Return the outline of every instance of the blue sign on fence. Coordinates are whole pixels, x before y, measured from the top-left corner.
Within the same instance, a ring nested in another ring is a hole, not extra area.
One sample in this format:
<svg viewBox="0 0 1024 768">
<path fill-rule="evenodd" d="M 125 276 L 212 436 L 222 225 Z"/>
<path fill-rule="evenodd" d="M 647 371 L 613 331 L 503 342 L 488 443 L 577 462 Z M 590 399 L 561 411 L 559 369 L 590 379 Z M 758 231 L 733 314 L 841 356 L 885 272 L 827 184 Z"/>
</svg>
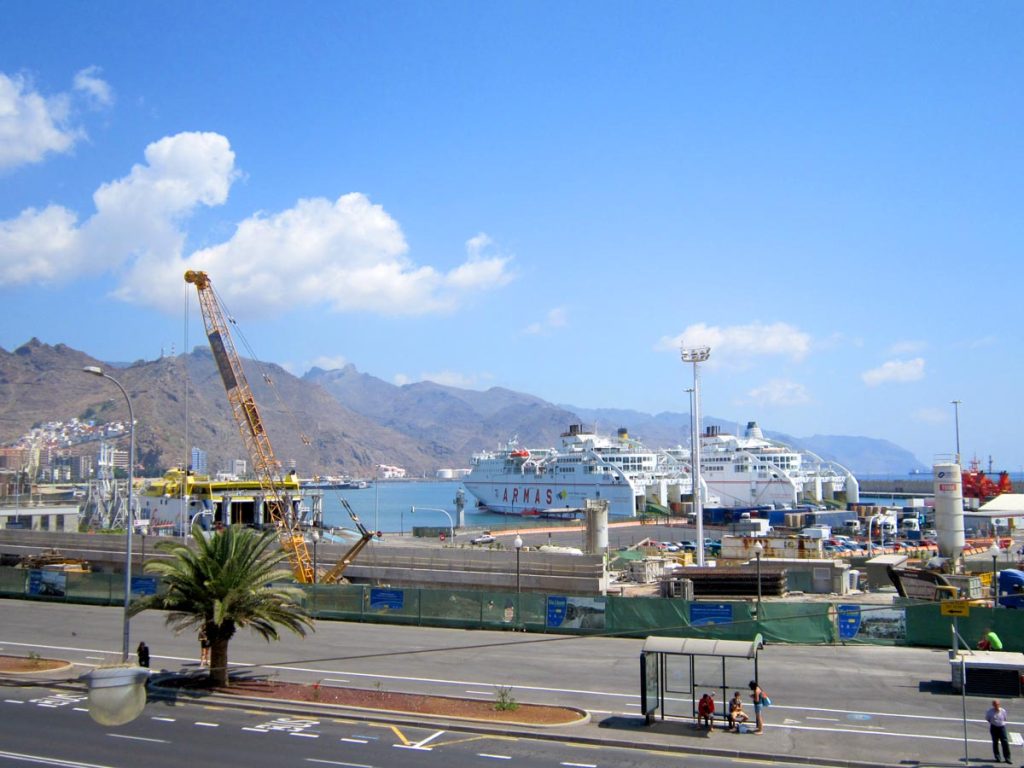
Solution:
<svg viewBox="0 0 1024 768">
<path fill-rule="evenodd" d="M 66 593 L 66 574 L 58 571 L 31 570 L 29 574 L 28 587 L 28 594 L 55 597 L 63 597 Z"/>
<path fill-rule="evenodd" d="M 838 634 L 840 640 L 849 640 L 855 638 L 859 631 L 861 624 L 861 609 L 859 605 L 855 604 L 839 604 L 837 607 L 837 616 Z"/>
<path fill-rule="evenodd" d="M 564 621 L 566 615 L 568 602 L 566 596 L 549 596 L 547 599 L 547 614 L 546 625 L 549 627 L 560 627 Z"/>
<path fill-rule="evenodd" d="M 131 589 L 132 595 L 152 595 L 156 594 L 158 582 L 157 577 L 151 576 L 133 576 L 131 580 Z"/>
<path fill-rule="evenodd" d="M 690 622 L 692 626 L 731 624 L 733 620 L 733 605 L 726 603 L 721 604 L 707 603 L 690 603 Z"/>
<path fill-rule="evenodd" d="M 370 593 L 370 608 L 373 610 L 401 610 L 404 606 L 404 591 L 395 589 L 373 588 Z"/>
</svg>

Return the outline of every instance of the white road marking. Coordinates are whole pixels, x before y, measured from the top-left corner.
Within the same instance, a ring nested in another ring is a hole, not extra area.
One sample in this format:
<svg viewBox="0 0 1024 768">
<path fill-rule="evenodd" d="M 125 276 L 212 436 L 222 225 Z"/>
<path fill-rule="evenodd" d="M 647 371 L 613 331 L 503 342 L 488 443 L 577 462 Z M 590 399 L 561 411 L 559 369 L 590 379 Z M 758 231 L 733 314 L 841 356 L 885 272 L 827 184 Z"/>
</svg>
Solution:
<svg viewBox="0 0 1024 768">
<path fill-rule="evenodd" d="M 467 690 L 464 692 L 470 694 L 488 696 L 493 695 L 493 692 L 489 691 L 483 691 Z"/>
<path fill-rule="evenodd" d="M 147 738 L 143 737 L 119 734 L 108 733 L 107 735 L 111 737 L 132 740 L 155 743 L 170 743 L 169 741 L 160 739 Z"/>
<path fill-rule="evenodd" d="M 446 732 L 444 730 L 440 730 L 428 737 L 412 745 L 417 748 L 424 748 L 426 744 L 440 736 Z"/>
<path fill-rule="evenodd" d="M 329 682 L 333 683 L 336 682 L 343 683 L 347 683 L 350 681 L 346 679 L 336 678 L 324 678 L 322 682 Z"/>
<path fill-rule="evenodd" d="M 25 702 L 20 700 L 8 699 L 4 699 L 5 703 L 18 704 L 24 704 Z"/>
<path fill-rule="evenodd" d="M 312 734 L 300 732 L 289 732 L 288 735 L 292 736 L 308 738 L 319 738 L 319 734 Z"/>
<path fill-rule="evenodd" d="M 306 758 L 306 761 L 315 763 L 340 766 L 343 766 L 347 768 L 375 768 L 369 765 L 321 759 L 310 758 Z"/>
<path fill-rule="evenodd" d="M 511 760 L 511 756 L 505 755 L 501 755 L 486 753 L 478 753 L 478 756 L 486 758 L 506 760 Z"/>
<path fill-rule="evenodd" d="M 36 763 L 64 768 L 109 768 L 109 766 L 100 765 L 37 755 L 0 751 L 0 757 L 12 760 L 19 760 L 25 762 Z"/>
<path fill-rule="evenodd" d="M 369 742 L 365 739 L 361 739 L 342 737 L 339 741 L 350 743 L 366 744 Z"/>
<path fill-rule="evenodd" d="M 75 707 L 74 706 L 73 711 L 84 712 L 89 712 L 88 708 L 79 707 Z"/>
<path fill-rule="evenodd" d="M 160 716 L 152 716 L 151 719 L 156 721 L 167 722 L 176 722 L 175 718 L 164 717 Z"/>
<path fill-rule="evenodd" d="M 1024 745 L 1024 738 L 1020 733 L 1016 732 L 1009 732 L 1008 736 L 1008 740 L 1011 745 L 1015 746 L 1019 746 Z"/>
<path fill-rule="evenodd" d="M 596 764 L 585 764 L 573 762 L 563 762 L 559 764 L 568 768 L 597 768 Z"/>
<path fill-rule="evenodd" d="M 242 730 L 245 731 L 255 732 L 262 733 L 270 733 L 266 729 L 251 727 L 243 727 Z"/>
<path fill-rule="evenodd" d="M 823 717 L 807 716 L 806 720 L 816 720 L 825 721 L 838 722 L 841 720 L 838 718 L 829 718 Z"/>
<path fill-rule="evenodd" d="M 219 727 L 218 723 L 205 722 L 201 721 L 197 721 L 193 725 L 204 727 Z"/>
</svg>

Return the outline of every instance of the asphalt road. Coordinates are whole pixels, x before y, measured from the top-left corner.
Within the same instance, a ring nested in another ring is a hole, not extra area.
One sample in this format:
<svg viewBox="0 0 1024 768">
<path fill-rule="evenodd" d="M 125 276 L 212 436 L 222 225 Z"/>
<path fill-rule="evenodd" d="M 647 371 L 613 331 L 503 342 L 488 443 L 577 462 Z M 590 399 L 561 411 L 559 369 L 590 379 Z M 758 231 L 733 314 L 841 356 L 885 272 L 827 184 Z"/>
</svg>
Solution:
<svg viewBox="0 0 1024 768">
<path fill-rule="evenodd" d="M 615 724 L 636 721 L 639 710 L 639 640 L 551 636 L 318 621 L 316 633 L 303 639 L 287 635 L 282 642 L 269 644 L 242 632 L 230 644 L 233 663 L 256 665 L 254 672 L 297 681 L 495 699 L 497 686 L 509 686 L 518 701 L 569 705 L 589 710 L 595 725 L 564 729 L 568 739 L 585 732 L 627 741 L 663 738 L 671 744 L 697 743 L 690 723 L 691 701 L 686 695 L 670 694 L 670 713 L 680 717 L 648 730 L 616 729 Z M 759 680 L 775 701 L 768 712 L 765 737 L 715 735 L 715 746 L 761 750 L 777 755 L 845 755 L 848 759 L 890 763 L 911 759 L 921 764 L 954 762 L 963 755 L 962 701 L 948 691 L 949 669 L 945 651 L 874 646 L 811 647 L 771 645 L 760 656 Z M 24 655 L 31 651 L 76 662 L 81 669 L 118 660 L 122 615 L 117 609 L 1 600 L 0 652 Z M 144 638 L 152 650 L 154 668 L 193 669 L 199 649 L 194 637 L 176 636 L 164 627 L 161 614 L 145 613 L 132 621 L 133 644 Z M 982 719 L 989 702 L 981 697 L 968 697 L 968 744 L 973 756 L 989 755 L 987 728 Z M 28 749 L 32 743 L 4 709 L 0 721 L 3 749 Z M 630 765 L 626 756 L 612 762 L 559 755 L 559 761 L 524 764 Z M 1024 708 L 1009 701 L 1011 739 L 1019 744 Z M 345 762 L 368 765 L 399 765 L 391 756 L 382 763 L 375 757 Z M 741 689 L 747 671 L 739 669 L 732 682 Z M 417 731 L 407 738 L 413 743 L 430 735 Z M 540 759 L 530 746 L 522 759 Z M 88 762 L 105 763 L 102 751 Z M 639 760 L 652 766 L 650 753 Z M 137 735 L 155 739 L 147 729 Z"/>
<path fill-rule="evenodd" d="M 127 768 L 144 764 L 148 768 L 180 768 L 184 766 L 245 766 L 249 768 L 281 768 L 285 766 L 345 766 L 349 768 L 463 768 L 503 765 L 531 768 L 630 768 L 634 766 L 716 768 L 733 763 L 731 758 L 669 755 L 638 750 L 473 733 L 454 729 L 424 728 L 404 724 L 366 723 L 344 719 L 262 713 L 253 709 L 227 709 L 191 704 L 150 703 L 138 719 L 118 728 L 97 725 L 88 715 L 85 693 L 49 690 L 44 687 L 7 687 L 0 700 L 0 765 L 36 764 L 74 768 Z"/>
</svg>

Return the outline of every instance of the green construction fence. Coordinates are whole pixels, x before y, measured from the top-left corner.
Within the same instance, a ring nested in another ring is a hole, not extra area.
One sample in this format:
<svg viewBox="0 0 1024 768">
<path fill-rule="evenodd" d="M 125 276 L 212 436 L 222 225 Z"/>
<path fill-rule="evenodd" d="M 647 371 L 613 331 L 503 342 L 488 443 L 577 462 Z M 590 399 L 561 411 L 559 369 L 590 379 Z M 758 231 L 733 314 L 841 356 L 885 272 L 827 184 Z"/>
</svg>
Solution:
<svg viewBox="0 0 1024 768">
<path fill-rule="evenodd" d="M 760 633 L 767 643 L 816 644 L 861 643 L 939 647 L 951 647 L 954 620 L 964 641 L 973 646 L 990 627 L 1002 638 L 1005 651 L 1024 651 L 1024 611 L 971 606 L 966 617 L 945 616 L 938 604 L 881 605 L 846 603 L 841 600 L 819 601 L 765 601 L 759 606 L 753 601 L 686 601 L 678 598 L 561 595 L 491 591 L 387 587 L 364 585 L 301 585 L 309 612 L 321 619 L 459 628 L 644 637 L 651 635 L 743 640 Z M 112 606 L 124 605 L 124 577 L 113 573 L 63 573 L 56 575 L 4 566 L 0 570 L 0 597 Z M 164 588 L 156 576 L 137 576 L 133 578 L 133 594 L 157 593 Z"/>
</svg>

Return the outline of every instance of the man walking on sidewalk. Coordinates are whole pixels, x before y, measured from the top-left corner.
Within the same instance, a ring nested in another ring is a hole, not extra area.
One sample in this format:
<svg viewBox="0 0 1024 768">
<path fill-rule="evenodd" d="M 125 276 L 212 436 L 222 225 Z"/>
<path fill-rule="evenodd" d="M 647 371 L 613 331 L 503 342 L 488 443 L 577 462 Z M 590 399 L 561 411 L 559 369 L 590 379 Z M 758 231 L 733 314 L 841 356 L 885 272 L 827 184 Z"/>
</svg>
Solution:
<svg viewBox="0 0 1024 768">
<path fill-rule="evenodd" d="M 986 719 L 990 726 L 990 732 L 995 762 L 1000 762 L 999 748 L 1001 744 L 1003 761 L 1011 764 L 1006 725 L 1008 714 L 1006 710 L 1000 706 L 1000 700 L 993 700 L 991 708 L 986 713 Z"/>
</svg>

